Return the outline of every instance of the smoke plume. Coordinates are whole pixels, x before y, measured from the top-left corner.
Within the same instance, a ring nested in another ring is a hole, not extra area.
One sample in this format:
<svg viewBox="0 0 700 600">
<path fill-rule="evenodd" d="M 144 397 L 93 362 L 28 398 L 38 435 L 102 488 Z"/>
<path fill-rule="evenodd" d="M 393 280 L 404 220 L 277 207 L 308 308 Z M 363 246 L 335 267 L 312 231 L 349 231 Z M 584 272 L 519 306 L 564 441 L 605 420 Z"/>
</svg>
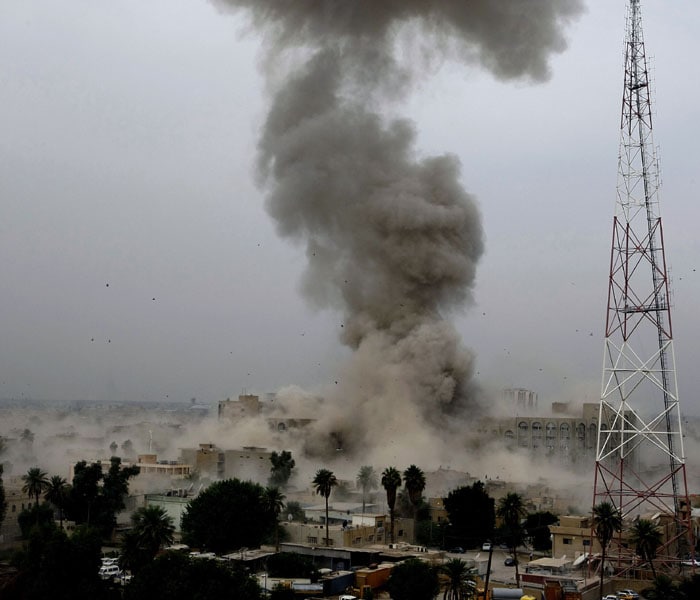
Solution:
<svg viewBox="0 0 700 600">
<path fill-rule="evenodd" d="M 478 408 L 478 390 L 472 382 L 473 360 L 448 318 L 451 310 L 470 302 L 478 259 L 484 249 L 479 210 L 460 182 L 460 162 L 452 155 L 417 157 L 413 123 L 385 115 L 441 60 L 454 59 L 486 69 L 499 79 L 544 80 L 549 74 L 547 57 L 566 48 L 561 28 L 581 11 L 581 0 L 269 0 L 213 0 L 223 9 L 245 9 L 255 30 L 264 33 L 267 51 L 264 62 L 272 99 L 259 144 L 258 168 L 267 193 L 266 205 L 281 235 L 305 244 L 308 261 L 302 288 L 312 305 L 343 312 L 342 341 L 355 352 L 317 428 L 325 435 L 307 439 L 307 450 L 313 453 L 341 447 L 347 450 L 376 445 L 372 440 L 423 439 L 457 426 L 457 419 Z"/>
</svg>

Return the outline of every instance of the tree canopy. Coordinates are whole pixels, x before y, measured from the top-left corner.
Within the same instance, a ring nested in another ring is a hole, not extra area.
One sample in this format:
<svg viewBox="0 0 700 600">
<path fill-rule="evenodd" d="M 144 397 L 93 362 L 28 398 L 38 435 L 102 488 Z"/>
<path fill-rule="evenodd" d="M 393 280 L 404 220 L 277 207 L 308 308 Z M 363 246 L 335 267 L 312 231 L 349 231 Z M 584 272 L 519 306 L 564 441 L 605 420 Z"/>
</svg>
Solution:
<svg viewBox="0 0 700 600">
<path fill-rule="evenodd" d="M 393 466 L 384 469 L 381 478 L 381 483 L 386 492 L 387 504 L 390 514 L 390 537 L 392 544 L 394 540 L 394 531 L 395 509 L 397 494 L 397 490 L 400 486 L 402 481 L 400 472 Z"/>
<path fill-rule="evenodd" d="M 140 472 L 139 467 L 134 465 L 123 468 L 120 457 L 111 457 L 108 472 L 104 473 L 100 462 L 89 464 L 85 461 L 81 461 L 75 465 L 73 482 L 69 492 L 66 504 L 66 512 L 69 518 L 79 524 L 93 525 L 99 529 L 103 536 L 108 536 L 116 524 L 116 513 L 125 507 L 124 500 L 128 493 L 128 480 Z"/>
<path fill-rule="evenodd" d="M 387 588 L 393 600 L 432 600 L 439 590 L 438 576 L 435 568 L 420 559 L 412 558 L 397 564 L 392 570 L 387 583 Z"/>
<path fill-rule="evenodd" d="M 18 575 L 10 585 L 2 589 L 1 593 L 3 600 L 36 600 L 49 598 L 53 600 L 92 600 L 117 597 L 109 594 L 108 585 L 100 579 L 98 573 L 100 561 L 101 543 L 99 532 L 81 526 L 69 537 L 52 522 L 50 526 L 33 530 L 27 546 L 13 556 L 13 564 L 18 570 Z M 34 506 L 33 509 L 46 508 L 50 511 L 47 505 Z"/>
<path fill-rule="evenodd" d="M 273 450 L 270 457 L 271 467 L 269 482 L 270 487 L 277 487 L 286 488 L 295 466 L 295 462 L 290 451 L 283 450 L 280 454 Z"/>
<path fill-rule="evenodd" d="M 426 485 L 426 481 L 424 473 L 420 468 L 412 464 L 403 472 L 403 479 L 408 496 L 408 497 L 413 508 L 414 518 L 416 518 L 417 511 L 422 501 L 422 493 Z"/>
<path fill-rule="evenodd" d="M 175 552 L 168 552 L 157 558 L 136 575 L 124 591 L 124 600 L 210 600 L 216 598 L 234 598 L 238 600 L 261 600 L 263 596 L 261 589 L 254 577 L 233 564 L 203 559 L 191 559 L 186 555 Z"/>
<path fill-rule="evenodd" d="M 22 478 L 23 483 L 22 492 L 26 494 L 30 498 L 34 497 L 36 505 L 37 503 L 38 505 L 40 496 L 48 486 L 48 481 L 46 472 L 37 467 L 31 467 Z"/>
<path fill-rule="evenodd" d="M 172 543 L 174 530 L 173 519 L 160 506 L 148 506 L 138 508 L 131 516 L 132 529 L 125 534 L 122 543 L 121 565 L 135 572 L 139 570 L 146 564 L 153 560 L 157 553 L 163 546 Z"/>
<path fill-rule="evenodd" d="M 530 543 L 535 550 L 540 551 L 548 551 L 552 548 L 551 535 L 549 525 L 557 523 L 558 517 L 554 514 L 548 511 L 540 511 L 526 515 L 524 527 Z"/>
<path fill-rule="evenodd" d="M 258 547 L 264 539 L 274 531 L 276 516 L 263 501 L 264 488 L 256 483 L 234 479 L 228 479 L 213 483 L 189 503 L 182 518 L 182 526 L 183 541 L 191 546 L 219 553 L 236 550 L 242 547 Z"/>
<path fill-rule="evenodd" d="M 495 524 L 495 501 L 486 493 L 483 482 L 477 481 L 473 485 L 460 487 L 450 492 L 444 503 L 445 508 L 448 513 L 449 523 L 446 533 L 446 543 L 451 546 L 457 545 L 468 548 L 478 547 L 486 540 L 492 538 Z"/>
<path fill-rule="evenodd" d="M 327 469 L 319 469 L 316 473 L 312 483 L 313 483 L 316 493 L 324 497 L 325 501 L 325 519 L 326 535 L 325 544 L 326 546 L 330 545 L 329 534 L 329 519 L 328 521 L 329 506 L 328 502 L 332 489 L 338 485 L 337 479 L 333 472 Z"/>
</svg>

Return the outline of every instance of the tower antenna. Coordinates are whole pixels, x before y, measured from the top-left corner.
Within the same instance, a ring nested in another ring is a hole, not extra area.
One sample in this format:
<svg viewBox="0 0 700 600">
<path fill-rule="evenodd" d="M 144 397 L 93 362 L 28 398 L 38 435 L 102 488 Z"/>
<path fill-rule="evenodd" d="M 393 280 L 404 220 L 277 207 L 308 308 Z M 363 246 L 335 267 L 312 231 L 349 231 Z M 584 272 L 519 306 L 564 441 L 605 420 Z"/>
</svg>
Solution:
<svg viewBox="0 0 700 600">
<path fill-rule="evenodd" d="M 599 410 L 594 489 L 594 506 L 605 501 L 611 503 L 623 517 L 626 529 L 637 518 L 651 519 L 663 536 L 652 565 L 658 570 L 679 570 L 684 555 L 693 553 L 693 544 L 673 340 L 669 285 L 659 204 L 659 169 L 653 140 L 650 90 L 639 0 L 629 0 L 626 30 L 624 85 L 622 102 L 616 207 L 613 221 L 600 406 Z M 624 529 L 613 540 L 606 554 L 619 575 L 641 567 L 650 568 L 646 557 L 635 556 L 635 546 L 628 538 L 629 530 Z"/>
</svg>

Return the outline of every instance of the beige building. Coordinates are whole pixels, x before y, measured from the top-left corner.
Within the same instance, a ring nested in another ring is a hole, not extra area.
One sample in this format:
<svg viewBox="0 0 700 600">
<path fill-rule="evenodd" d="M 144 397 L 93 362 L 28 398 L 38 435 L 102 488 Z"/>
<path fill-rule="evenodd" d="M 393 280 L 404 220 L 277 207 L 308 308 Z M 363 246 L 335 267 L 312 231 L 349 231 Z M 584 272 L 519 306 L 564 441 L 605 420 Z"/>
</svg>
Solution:
<svg viewBox="0 0 700 600">
<path fill-rule="evenodd" d="M 233 400 L 229 398 L 218 403 L 218 420 L 226 419 L 235 422 L 243 419 L 260 415 L 261 411 L 261 404 L 259 396 L 250 394 L 243 394 L 238 396 L 238 400 Z"/>
<path fill-rule="evenodd" d="M 272 465 L 270 459 L 272 452 L 266 448 L 250 446 L 246 446 L 236 449 L 222 449 L 211 443 L 202 443 L 196 448 L 180 448 L 181 460 L 192 465 L 194 469 L 200 476 L 218 479 L 238 478 L 244 480 L 250 480 L 262 484 L 266 484 L 269 477 Z"/>
<path fill-rule="evenodd" d="M 325 524 L 314 522 L 301 523 L 297 522 L 283 522 L 282 524 L 289 537 L 289 543 L 304 544 L 314 546 L 347 547 L 363 547 L 378 544 L 386 544 L 390 542 L 390 528 L 389 517 L 385 515 L 351 515 L 346 526 L 335 524 L 329 524 L 328 535 L 328 545 L 326 541 L 326 529 Z M 413 543 L 414 533 L 414 523 L 412 519 L 395 518 L 394 523 L 394 543 Z"/>
<path fill-rule="evenodd" d="M 536 456 L 550 457 L 566 463 L 589 463 L 595 459 L 600 403 L 585 403 L 578 409 L 567 403 L 553 403 L 550 415 L 537 415 L 528 410 L 513 417 L 488 418 L 478 422 L 476 433 L 490 440 L 500 440 L 507 448 L 523 451 Z M 611 414 L 601 425 L 605 429 L 613 418 Z M 631 420 L 635 417 L 631 413 L 626 417 Z"/>
<path fill-rule="evenodd" d="M 560 517 L 558 525 L 551 525 L 549 526 L 552 537 L 552 556 L 556 558 L 560 558 L 565 556 L 569 559 L 576 559 L 584 553 L 590 553 L 594 554 L 602 552 L 600 546 L 596 538 L 591 539 L 592 531 L 591 527 L 592 525 L 590 517 L 569 515 Z"/>
</svg>

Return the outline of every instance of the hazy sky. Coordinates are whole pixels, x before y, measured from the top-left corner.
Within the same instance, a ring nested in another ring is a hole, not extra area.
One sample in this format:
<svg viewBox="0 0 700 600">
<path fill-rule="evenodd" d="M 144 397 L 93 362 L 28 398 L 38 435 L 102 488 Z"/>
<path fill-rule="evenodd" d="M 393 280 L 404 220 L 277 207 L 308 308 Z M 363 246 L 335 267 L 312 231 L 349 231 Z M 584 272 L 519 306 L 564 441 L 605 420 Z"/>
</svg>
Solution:
<svg viewBox="0 0 700 600">
<path fill-rule="evenodd" d="M 270 101 L 258 67 L 262 57 L 259 36 L 242 16 L 221 13 L 205 0 L 164 0 L 119 2 L 4 0 L 0 5 L 0 258 L 0 397 L 125 400 L 197 398 L 206 403 L 247 391 L 264 393 L 292 383 L 310 388 L 332 382 L 347 351 L 338 340 L 342 316 L 309 308 L 299 293 L 299 278 L 305 264 L 304 249 L 278 237 L 254 179 L 257 137 Z M 465 344 L 476 353 L 478 378 L 487 388 L 525 387 L 538 391 L 542 402 L 574 398 L 598 401 L 612 217 L 614 211 L 626 3 L 589 0 L 587 12 L 565 31 L 570 47 L 551 61 L 552 78 L 544 84 L 502 83 L 476 67 L 446 61 L 425 75 L 411 95 L 387 111 L 416 121 L 419 149 L 426 154 L 454 153 L 461 159 L 463 185 L 479 202 L 487 246 L 478 268 L 474 305 L 454 316 Z M 642 4 L 647 52 L 652 57 L 656 115 L 655 128 L 663 178 L 661 209 L 673 284 L 675 346 L 683 410 L 696 413 L 700 374 L 693 359 L 700 354 L 700 325 L 695 309 L 700 293 L 700 264 L 695 230 L 700 214 L 695 195 L 700 127 L 696 115 L 699 82 L 693 71 L 700 6 L 689 0 L 647 0 Z"/>
</svg>

